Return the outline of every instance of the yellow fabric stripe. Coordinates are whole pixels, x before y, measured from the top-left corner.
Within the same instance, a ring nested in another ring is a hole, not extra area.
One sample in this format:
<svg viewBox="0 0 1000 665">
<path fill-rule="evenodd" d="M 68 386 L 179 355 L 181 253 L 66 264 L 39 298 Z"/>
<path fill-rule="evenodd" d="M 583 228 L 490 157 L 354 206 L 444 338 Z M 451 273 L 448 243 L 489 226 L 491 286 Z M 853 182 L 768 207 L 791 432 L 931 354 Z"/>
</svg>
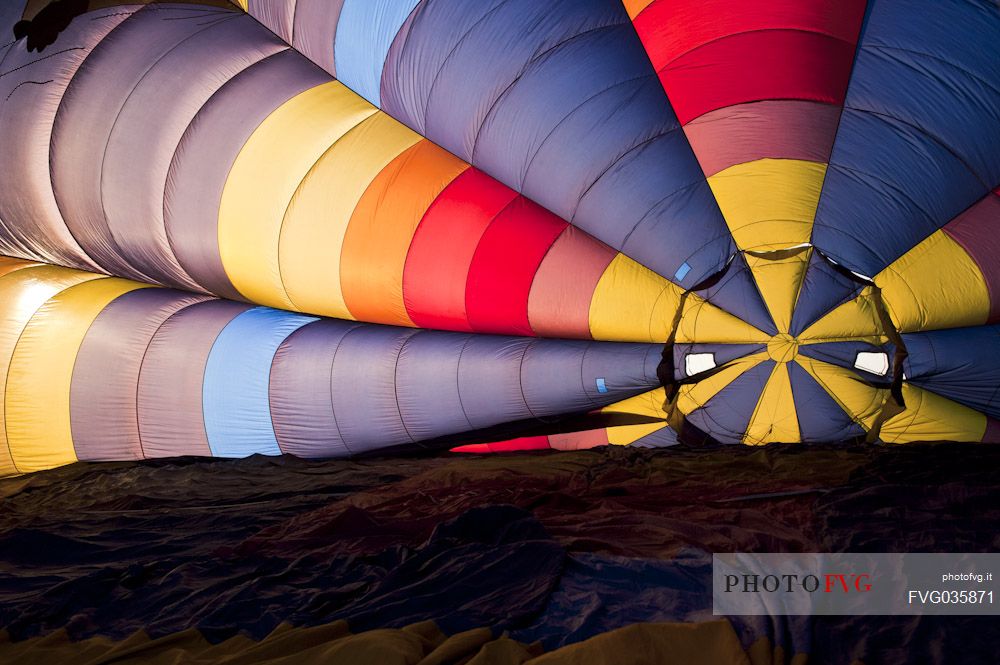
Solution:
<svg viewBox="0 0 1000 665">
<path fill-rule="evenodd" d="M 985 279 L 977 264 L 962 248 L 943 231 L 939 230 L 906 253 L 874 278 L 875 283 L 882 288 L 885 303 L 896 326 L 903 332 L 981 325 L 987 321 L 990 309 L 990 297 Z"/>
<path fill-rule="evenodd" d="M 322 155 L 302 182 L 288 208 L 281 231 L 279 252 L 281 275 L 291 301 L 297 309 L 311 313 L 353 320 L 345 302 L 340 279 L 342 250 L 345 234 L 355 209 L 368 187 L 380 172 L 396 157 L 421 139 L 419 135 L 384 113 L 377 112 L 349 132 Z"/>
<path fill-rule="evenodd" d="M 119 278 L 98 277 L 70 287 L 52 297 L 40 307 L 25 327 L 12 355 L 8 372 L 5 404 L 7 436 L 13 461 L 20 472 L 28 472 L 52 468 L 76 461 L 70 425 L 70 388 L 76 355 L 87 331 L 99 313 L 112 301 L 123 294 L 146 286 Z"/>
<path fill-rule="evenodd" d="M 751 254 L 744 255 L 766 305 L 777 328 L 779 333 L 788 333 L 793 312 L 804 278 L 812 252 L 811 247 L 796 254 L 778 259 L 772 259 Z"/>
<path fill-rule="evenodd" d="M 765 351 L 754 355 L 742 357 L 724 365 L 722 369 L 706 378 L 695 383 L 682 385 L 678 394 L 677 407 L 683 414 L 689 414 L 703 406 L 719 392 L 742 374 L 768 359 L 768 355 Z"/>
<path fill-rule="evenodd" d="M 782 249 L 809 242 L 818 201 L 827 165 L 808 161 L 770 158 L 734 165 L 712 176 L 708 180 L 739 249 L 764 251 Z"/>
<path fill-rule="evenodd" d="M 888 396 L 889 390 L 875 388 L 858 378 L 853 371 L 807 357 L 800 354 L 795 359 L 847 414 L 856 422 L 860 424 L 867 430 L 871 429 L 882 408 L 884 402 Z"/>
<path fill-rule="evenodd" d="M 248 0 L 233 0 L 239 7 L 245 11 L 248 11 Z"/>
<path fill-rule="evenodd" d="M 766 343 L 771 337 L 749 324 L 695 295 L 691 295 L 686 300 L 683 314 L 676 337 L 676 342 L 703 343 Z M 664 342 L 660 338 L 657 342 Z"/>
<path fill-rule="evenodd" d="M 681 288 L 619 252 L 606 268 L 593 294 L 589 314 L 590 333 L 595 340 L 663 343 L 669 335 L 683 292 Z M 688 341 L 734 343 L 765 343 L 769 336 L 750 325 L 692 294 L 686 299 L 683 317 L 678 328 L 676 341 L 683 342 Z"/>
<path fill-rule="evenodd" d="M 0 276 L 3 276 L 12 272 L 29 267 L 40 265 L 36 262 L 4 256 L 0 256 Z"/>
<path fill-rule="evenodd" d="M 835 308 L 803 331 L 798 337 L 801 344 L 805 344 L 852 339 L 860 341 L 866 341 L 880 345 L 886 341 L 870 286 L 861 291 L 858 297 Z"/>
<path fill-rule="evenodd" d="M 881 440 L 890 443 L 901 443 L 919 441 L 943 441 L 978 442 L 982 440 L 987 426 L 987 419 L 985 415 L 951 400 L 907 383 L 903 384 L 903 396 L 906 408 L 903 412 L 887 420 L 883 425 L 880 432 Z"/>
<path fill-rule="evenodd" d="M 627 445 L 666 426 L 666 414 L 663 408 L 666 393 L 662 387 L 652 391 L 635 396 L 603 408 L 601 412 L 605 414 L 622 414 L 655 418 L 660 421 L 640 424 L 610 426 L 606 428 L 609 443 L 613 445 Z"/>
<path fill-rule="evenodd" d="M 6 432 L 5 407 L 6 380 L 15 347 L 25 328 L 38 309 L 50 298 L 62 290 L 91 279 L 97 279 L 101 276 L 56 266 L 33 265 L 25 261 L 25 267 L 0 277 L 0 371 L 0 477 L 19 473 L 10 454 Z"/>
<path fill-rule="evenodd" d="M 779 362 L 775 366 L 767 382 L 748 425 L 743 442 L 749 444 L 765 444 L 775 442 L 799 442 L 801 438 L 787 363 Z"/>
<path fill-rule="evenodd" d="M 236 288 L 252 302 L 288 309 L 294 308 L 282 283 L 278 259 L 280 230 L 286 210 L 297 188 L 317 161 L 335 141 L 377 110 L 337 80 L 310 89 L 289 100 L 269 115 L 254 132 L 240 152 L 228 176 L 220 205 L 218 235 L 223 266 Z"/>
</svg>

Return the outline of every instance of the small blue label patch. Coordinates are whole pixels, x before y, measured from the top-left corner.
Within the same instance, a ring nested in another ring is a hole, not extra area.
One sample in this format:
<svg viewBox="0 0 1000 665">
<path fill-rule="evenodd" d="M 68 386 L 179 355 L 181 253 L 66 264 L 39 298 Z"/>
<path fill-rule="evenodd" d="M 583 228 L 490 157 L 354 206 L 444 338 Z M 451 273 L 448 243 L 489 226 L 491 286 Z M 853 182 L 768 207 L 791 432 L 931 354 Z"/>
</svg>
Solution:
<svg viewBox="0 0 1000 665">
<path fill-rule="evenodd" d="M 596 383 L 597 389 L 599 393 L 607 393 L 608 389 L 606 385 L 604 376 L 596 379 Z"/>
<path fill-rule="evenodd" d="M 682 281 L 691 270 L 691 266 L 685 261 L 677 270 L 675 273 L 674 278 L 679 281 Z"/>
</svg>

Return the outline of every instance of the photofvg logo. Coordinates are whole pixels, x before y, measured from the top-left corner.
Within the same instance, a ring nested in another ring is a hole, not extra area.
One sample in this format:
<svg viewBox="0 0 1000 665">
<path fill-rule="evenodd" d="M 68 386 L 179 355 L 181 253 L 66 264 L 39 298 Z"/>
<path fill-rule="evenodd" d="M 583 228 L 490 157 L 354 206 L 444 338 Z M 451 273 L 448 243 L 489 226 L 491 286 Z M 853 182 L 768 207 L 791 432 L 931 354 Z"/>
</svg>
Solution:
<svg viewBox="0 0 1000 665">
<path fill-rule="evenodd" d="M 986 615 L 1000 614 L 1000 593 L 994 594 L 993 571 L 1000 568 L 1000 554 L 907 554 L 901 553 L 773 554 L 734 553 L 713 555 L 713 610 L 716 615 L 874 615 L 901 614 Z"/>
<path fill-rule="evenodd" d="M 737 591 L 748 593 L 768 592 L 773 593 L 783 590 L 789 593 L 800 591 L 811 593 L 836 593 L 867 592 L 871 590 L 871 575 L 867 573 L 824 573 L 820 575 L 808 574 L 802 576 L 795 574 L 774 575 L 746 574 L 741 575 L 733 574 L 726 575 L 725 584 L 725 593 Z"/>
</svg>

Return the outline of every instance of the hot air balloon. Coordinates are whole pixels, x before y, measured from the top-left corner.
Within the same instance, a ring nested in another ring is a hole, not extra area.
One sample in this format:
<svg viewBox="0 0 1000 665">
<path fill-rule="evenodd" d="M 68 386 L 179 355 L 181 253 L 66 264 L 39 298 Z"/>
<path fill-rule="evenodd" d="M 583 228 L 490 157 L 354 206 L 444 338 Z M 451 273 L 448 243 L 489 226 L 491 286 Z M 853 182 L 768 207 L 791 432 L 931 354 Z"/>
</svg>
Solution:
<svg viewBox="0 0 1000 665">
<path fill-rule="evenodd" d="M 1000 221 L 1000 8 L 985 0 L 839 0 L 549 0 L 306 0 L 120 3 L 55 1 L 6 4 L 0 22 L 11 38 L 0 54 L 0 295 L 0 474 L 33 471 L 79 460 L 113 460 L 189 454 L 224 456 L 285 453 L 324 457 L 472 442 L 465 450 L 672 444 L 691 434 L 726 443 L 953 440 L 1000 441 L 999 243 L 988 227 Z"/>
</svg>

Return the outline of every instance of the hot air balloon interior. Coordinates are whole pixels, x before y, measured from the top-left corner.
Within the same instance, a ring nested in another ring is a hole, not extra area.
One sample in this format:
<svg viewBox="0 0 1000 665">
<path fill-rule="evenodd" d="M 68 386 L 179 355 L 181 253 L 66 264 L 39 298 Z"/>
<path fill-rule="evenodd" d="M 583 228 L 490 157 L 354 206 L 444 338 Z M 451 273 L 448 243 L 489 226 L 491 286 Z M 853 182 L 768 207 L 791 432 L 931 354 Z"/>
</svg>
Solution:
<svg viewBox="0 0 1000 665">
<path fill-rule="evenodd" d="M 668 446 L 691 434 L 726 443 L 955 440 L 988 442 L 1000 438 L 996 336 L 1000 247 L 988 229 L 1000 213 L 1000 108 L 997 53 L 976 42 L 933 30 L 938 21 L 997 31 L 982 2 L 948 2 L 924 23 L 912 20 L 911 1 L 750 2 L 722 11 L 727 2 L 340 1 L 119 3 L 62 0 L 9 5 L 3 20 L 19 39 L 3 47 L 0 209 L 2 272 L 0 474 L 17 474 L 84 460 L 124 460 L 190 454 L 235 457 L 258 453 L 326 457 L 467 443 L 463 450 L 587 447 L 610 444 Z"/>
<path fill-rule="evenodd" d="M 0 4 L 0 440 L 0 476 L 22 476 L 79 462 L 118 462 L 184 457 L 357 458 L 449 450 L 463 453 L 770 444 L 1000 442 L 1000 7 L 991 0 L 6 0 Z"/>
</svg>

